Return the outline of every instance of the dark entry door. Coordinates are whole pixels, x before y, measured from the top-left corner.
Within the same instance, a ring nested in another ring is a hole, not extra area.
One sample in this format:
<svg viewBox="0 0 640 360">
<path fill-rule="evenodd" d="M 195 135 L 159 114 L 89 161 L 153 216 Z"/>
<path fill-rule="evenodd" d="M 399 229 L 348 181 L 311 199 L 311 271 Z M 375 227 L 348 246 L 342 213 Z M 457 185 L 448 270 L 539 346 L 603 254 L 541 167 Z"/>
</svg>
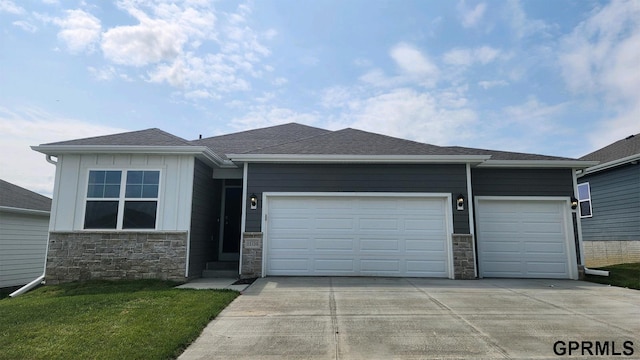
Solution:
<svg viewBox="0 0 640 360">
<path fill-rule="evenodd" d="M 242 194 L 242 187 L 225 187 L 225 194 L 223 214 L 223 221 L 221 229 L 222 233 L 222 242 L 220 248 L 220 260 L 225 261 L 237 261 L 239 258 L 239 252 L 241 233 Z"/>
</svg>

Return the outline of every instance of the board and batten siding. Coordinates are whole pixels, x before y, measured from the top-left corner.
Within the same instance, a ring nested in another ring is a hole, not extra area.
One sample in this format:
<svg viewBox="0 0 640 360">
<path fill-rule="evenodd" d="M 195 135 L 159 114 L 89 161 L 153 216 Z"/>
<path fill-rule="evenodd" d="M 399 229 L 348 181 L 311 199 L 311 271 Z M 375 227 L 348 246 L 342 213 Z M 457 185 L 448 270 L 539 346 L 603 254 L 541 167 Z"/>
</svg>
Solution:
<svg viewBox="0 0 640 360">
<path fill-rule="evenodd" d="M 403 193 L 410 192 L 433 193 L 451 193 L 454 202 L 458 194 L 466 194 L 466 169 L 464 164 L 421 165 L 417 164 L 259 164 L 248 164 L 247 195 L 254 194 L 259 195 L 260 203 L 257 210 L 250 210 L 247 203 L 246 232 L 261 232 L 262 204 L 262 194 L 266 192 L 378 192 Z M 453 211 L 454 233 L 469 234 L 468 207 L 463 211 Z M 453 202 L 451 206 L 455 209 Z"/>
<path fill-rule="evenodd" d="M 577 179 L 578 184 L 588 182 L 590 186 L 593 217 L 586 217 L 581 219 L 583 240 L 588 241 L 605 241 L 612 240 L 617 241 L 640 240 L 640 165 L 629 164 L 614 169 L 584 176 Z"/>
<path fill-rule="evenodd" d="M 0 210 L 0 288 L 5 287 L 21 286 L 34 280 L 44 272 L 49 222 L 49 214 L 29 214 Z"/>
<path fill-rule="evenodd" d="M 59 156 L 56 168 L 56 177 L 51 216 L 51 231 L 75 231 L 82 230 L 84 225 L 84 213 L 87 188 L 88 174 L 90 169 L 101 170 L 134 170 L 157 169 L 161 170 L 157 230 L 162 231 L 187 231 L 190 227 L 194 161 L 194 157 L 190 155 L 153 155 L 131 154 L 65 154 Z"/>
<path fill-rule="evenodd" d="M 474 196 L 558 196 L 569 197 L 573 195 L 573 181 L 571 169 L 529 169 L 519 168 L 511 169 L 489 168 L 474 168 L 471 170 L 472 178 L 472 190 Z"/>
<path fill-rule="evenodd" d="M 212 179 L 213 169 L 201 161 L 196 159 L 194 164 L 193 195 L 190 239 L 189 262 L 189 277 L 199 277 L 207 262 L 216 260 L 219 234 L 219 222 L 221 206 L 221 180 Z"/>
</svg>

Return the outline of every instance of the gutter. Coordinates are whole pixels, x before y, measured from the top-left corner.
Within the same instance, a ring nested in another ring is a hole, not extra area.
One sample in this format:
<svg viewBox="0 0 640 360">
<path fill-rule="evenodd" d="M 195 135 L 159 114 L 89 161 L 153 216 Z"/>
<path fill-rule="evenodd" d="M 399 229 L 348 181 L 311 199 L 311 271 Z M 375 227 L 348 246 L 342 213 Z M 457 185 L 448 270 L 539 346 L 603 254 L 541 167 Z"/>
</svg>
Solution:
<svg viewBox="0 0 640 360">
<path fill-rule="evenodd" d="M 629 163 L 640 161 L 640 154 L 637 154 L 629 156 L 623 158 L 604 163 L 598 164 L 594 166 L 588 168 L 578 173 L 577 176 L 580 177 L 584 176 L 588 174 L 593 173 L 611 168 Z"/>
<path fill-rule="evenodd" d="M 39 285 L 44 285 L 45 283 L 45 274 L 43 271 L 43 274 L 37 278 L 26 285 L 15 291 L 8 296 L 14 298 L 15 297 L 25 293 Z"/>
<path fill-rule="evenodd" d="M 226 154 L 232 161 L 245 162 L 258 162 L 297 163 L 301 162 L 308 163 L 412 163 L 416 164 L 433 163 L 462 163 L 479 164 L 491 158 L 487 155 L 352 155 L 330 154 Z"/>
</svg>

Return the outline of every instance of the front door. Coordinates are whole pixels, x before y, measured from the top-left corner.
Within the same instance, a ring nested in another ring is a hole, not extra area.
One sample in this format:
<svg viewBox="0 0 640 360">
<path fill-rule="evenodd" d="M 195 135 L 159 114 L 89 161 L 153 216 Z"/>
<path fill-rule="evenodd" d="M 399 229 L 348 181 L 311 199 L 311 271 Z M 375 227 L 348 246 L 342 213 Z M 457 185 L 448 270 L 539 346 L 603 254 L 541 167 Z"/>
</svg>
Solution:
<svg viewBox="0 0 640 360">
<path fill-rule="evenodd" d="M 221 240 L 219 251 L 219 260 L 224 261 L 239 261 L 239 253 L 241 233 L 242 196 L 242 187 L 233 187 L 225 187 L 224 191 L 223 210 L 222 208 L 223 219 L 221 229 Z"/>
</svg>

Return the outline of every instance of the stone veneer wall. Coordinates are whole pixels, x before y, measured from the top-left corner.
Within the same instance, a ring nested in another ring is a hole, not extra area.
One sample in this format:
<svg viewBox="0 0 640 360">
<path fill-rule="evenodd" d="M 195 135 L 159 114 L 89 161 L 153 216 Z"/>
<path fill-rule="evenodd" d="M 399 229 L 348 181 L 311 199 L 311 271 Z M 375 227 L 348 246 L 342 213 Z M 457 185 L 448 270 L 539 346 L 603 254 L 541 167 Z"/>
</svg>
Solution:
<svg viewBox="0 0 640 360">
<path fill-rule="evenodd" d="M 239 276 L 244 279 L 247 278 L 262 277 L 262 256 L 263 232 L 243 232 L 242 247 L 242 255 L 241 264 L 242 272 Z"/>
<path fill-rule="evenodd" d="M 132 279 L 158 279 L 180 281 L 185 281 L 186 255 L 188 232 L 92 232 L 83 231 L 81 232 L 51 232 L 49 238 L 49 245 L 46 270 L 46 280 L 48 284 L 55 284 L 76 281 L 83 281 L 95 279 L 109 280 Z"/>
<path fill-rule="evenodd" d="M 640 262 L 640 240 L 634 241 L 618 241 L 608 240 L 606 241 L 583 241 L 586 267 L 599 267 L 624 263 Z"/>
<path fill-rule="evenodd" d="M 470 234 L 453 234 L 452 237 L 453 259 L 454 265 L 454 279 L 476 279 L 475 270 L 475 255 L 473 243 L 473 236 Z"/>
</svg>

